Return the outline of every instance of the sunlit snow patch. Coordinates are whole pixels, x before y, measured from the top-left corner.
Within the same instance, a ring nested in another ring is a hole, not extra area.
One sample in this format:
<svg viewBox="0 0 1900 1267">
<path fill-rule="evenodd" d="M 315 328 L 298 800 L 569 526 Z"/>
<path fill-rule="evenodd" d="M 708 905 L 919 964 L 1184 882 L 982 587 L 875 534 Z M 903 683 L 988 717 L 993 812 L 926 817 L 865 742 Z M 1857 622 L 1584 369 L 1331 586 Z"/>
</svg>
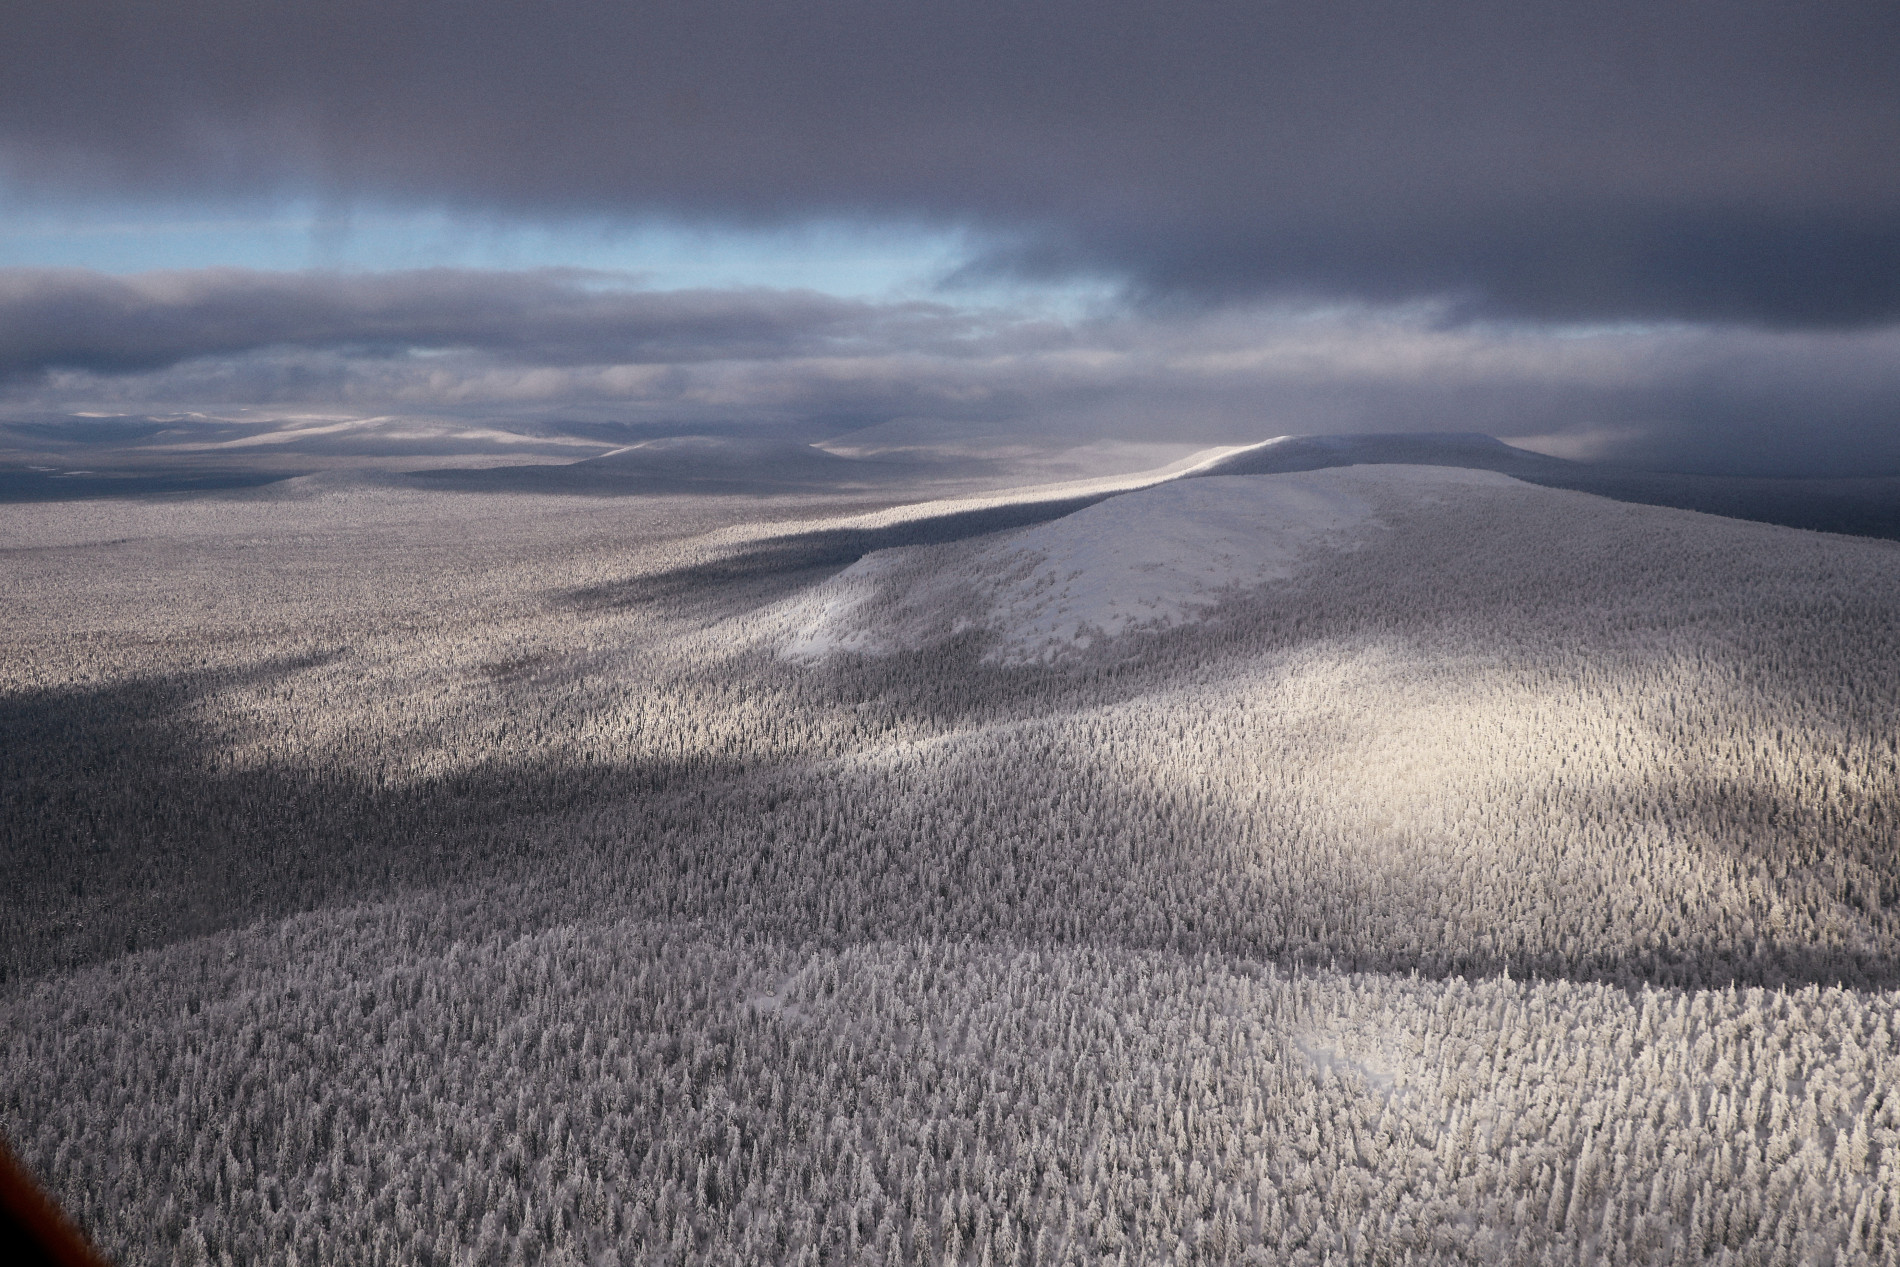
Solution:
<svg viewBox="0 0 1900 1267">
<path fill-rule="evenodd" d="M 782 648 L 788 658 L 810 660 L 841 652 L 882 653 L 920 647 L 975 625 L 996 634 L 986 658 L 1003 663 L 1036 662 L 1136 630 L 1161 630 L 1198 618 L 1228 596 L 1295 575 L 1317 553 L 1357 548 L 1380 524 L 1381 507 L 1430 501 L 1459 486 L 1516 486 L 1517 482 L 1489 472 L 1410 466 L 1365 466 L 1296 473 L 1182 480 L 1124 494 L 1048 523 L 961 546 L 877 551 L 801 598 L 792 613 L 793 632 Z"/>
</svg>

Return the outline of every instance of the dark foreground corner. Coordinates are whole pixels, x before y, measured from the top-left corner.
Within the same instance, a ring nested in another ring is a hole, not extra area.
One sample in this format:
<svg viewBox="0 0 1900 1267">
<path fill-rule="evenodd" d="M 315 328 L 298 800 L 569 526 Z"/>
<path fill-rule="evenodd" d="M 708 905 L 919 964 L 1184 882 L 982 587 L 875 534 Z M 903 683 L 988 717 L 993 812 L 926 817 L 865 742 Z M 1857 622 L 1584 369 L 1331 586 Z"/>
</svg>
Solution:
<svg viewBox="0 0 1900 1267">
<path fill-rule="evenodd" d="M 4 1143 L 0 1141 L 0 1261 L 15 1267 L 106 1267 L 106 1260 L 96 1253 L 56 1203 L 43 1190 Z"/>
</svg>

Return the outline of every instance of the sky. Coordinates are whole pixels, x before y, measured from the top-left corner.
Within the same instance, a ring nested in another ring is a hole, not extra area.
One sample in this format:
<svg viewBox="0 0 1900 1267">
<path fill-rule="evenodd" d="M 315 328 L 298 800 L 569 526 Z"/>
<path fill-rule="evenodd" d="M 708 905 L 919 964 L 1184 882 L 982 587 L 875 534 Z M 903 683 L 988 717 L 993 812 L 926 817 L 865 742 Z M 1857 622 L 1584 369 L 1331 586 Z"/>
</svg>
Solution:
<svg viewBox="0 0 1900 1267">
<path fill-rule="evenodd" d="M 1486 430 L 1569 456 L 1699 470 L 1832 475 L 1900 471 L 1900 11 L 1880 3 L 1381 3 L 702 0 L 680 3 L 345 0 L 295 6 L 244 0 L 15 0 L 0 47 L 0 413 L 256 411 L 539 417 L 563 415 L 818 429 L 885 423 L 1213 442 L 1313 431 Z"/>
</svg>

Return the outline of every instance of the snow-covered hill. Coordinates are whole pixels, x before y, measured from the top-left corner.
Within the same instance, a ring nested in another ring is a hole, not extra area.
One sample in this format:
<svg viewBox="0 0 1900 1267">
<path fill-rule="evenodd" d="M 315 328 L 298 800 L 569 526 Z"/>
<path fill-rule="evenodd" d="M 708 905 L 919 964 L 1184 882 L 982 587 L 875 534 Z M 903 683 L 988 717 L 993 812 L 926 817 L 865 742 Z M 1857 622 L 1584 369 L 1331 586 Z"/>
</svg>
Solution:
<svg viewBox="0 0 1900 1267">
<path fill-rule="evenodd" d="M 1386 459 L 1168 481 L 1197 465 L 1014 488 L 903 486 L 932 500 L 811 494 L 525 498 L 328 473 L 248 497 L 47 502 L 0 513 L 0 1085 L 0 1133 L 116 1262 L 865 1264 L 1900 1263 L 1900 543 L 1812 533 L 1393 460 L 1396 444 L 1263 446 L 1243 460 Z M 626 462 L 744 471 L 771 459 L 737 444 L 668 444 Z M 915 646 L 920 654 L 778 661 L 794 653 Z"/>
<path fill-rule="evenodd" d="M 1158 631 L 1196 618 L 1230 596 L 1296 575 L 1308 561 L 1326 552 L 1357 549 L 1369 534 L 1383 531 L 1381 508 L 1425 504 L 1477 488 L 1524 487 L 1492 471 L 1383 464 L 1273 475 L 1238 475 L 1176 481 L 1124 494 L 1053 521 L 962 547 L 879 550 L 793 603 L 784 654 L 807 661 L 843 651 L 875 653 L 914 648 L 977 626 L 996 635 L 987 658 L 1004 664 L 1044 660 L 1133 631 Z"/>
</svg>

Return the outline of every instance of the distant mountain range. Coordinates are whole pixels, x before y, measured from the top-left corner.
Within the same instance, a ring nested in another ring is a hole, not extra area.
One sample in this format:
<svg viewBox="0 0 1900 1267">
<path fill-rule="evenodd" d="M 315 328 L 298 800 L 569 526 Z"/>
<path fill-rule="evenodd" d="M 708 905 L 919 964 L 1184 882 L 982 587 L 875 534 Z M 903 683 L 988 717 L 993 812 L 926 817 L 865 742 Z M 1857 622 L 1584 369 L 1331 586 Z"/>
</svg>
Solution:
<svg viewBox="0 0 1900 1267">
<path fill-rule="evenodd" d="M 414 472 L 409 478 L 425 486 L 471 491 L 518 491 L 605 495 L 811 491 L 867 487 L 908 481 L 928 472 L 934 464 L 917 457 L 846 457 L 809 444 L 774 438 L 710 435 L 684 435 L 645 440 L 572 463 L 437 469 Z"/>
<path fill-rule="evenodd" d="M 326 470 L 367 467 L 424 488 L 614 496 L 686 493 L 886 492 L 899 497 L 908 483 L 994 477 L 1008 459 L 984 459 L 964 440 L 935 448 L 916 442 L 881 450 L 806 443 L 815 435 L 699 426 L 684 434 L 673 424 L 463 422 L 410 419 L 247 421 L 127 417 L 123 418 L 37 418 L 0 423 L 0 502 L 54 501 L 107 496 L 188 495 L 252 487 Z M 1671 507 L 1827 532 L 1900 539 L 1900 476 L 1789 478 L 1690 474 L 1578 462 L 1518 449 L 1481 433 L 1381 433 L 1283 437 L 1213 461 L 1196 475 L 1280 473 L 1364 464 L 1432 465 L 1493 471 L 1545 486 L 1585 491 L 1627 502 Z"/>
<path fill-rule="evenodd" d="M 1900 477 L 1824 478 L 1777 478 L 1673 473 L 1576 462 L 1519 449 L 1480 433 L 1390 433 L 1328 436 L 1291 436 L 1214 463 L 1199 475 L 1283 473 L 1359 464 L 1414 464 L 1492 470 L 1535 484 L 1588 492 L 1626 502 L 1671 507 L 1819 531 L 1900 539 Z"/>
</svg>

